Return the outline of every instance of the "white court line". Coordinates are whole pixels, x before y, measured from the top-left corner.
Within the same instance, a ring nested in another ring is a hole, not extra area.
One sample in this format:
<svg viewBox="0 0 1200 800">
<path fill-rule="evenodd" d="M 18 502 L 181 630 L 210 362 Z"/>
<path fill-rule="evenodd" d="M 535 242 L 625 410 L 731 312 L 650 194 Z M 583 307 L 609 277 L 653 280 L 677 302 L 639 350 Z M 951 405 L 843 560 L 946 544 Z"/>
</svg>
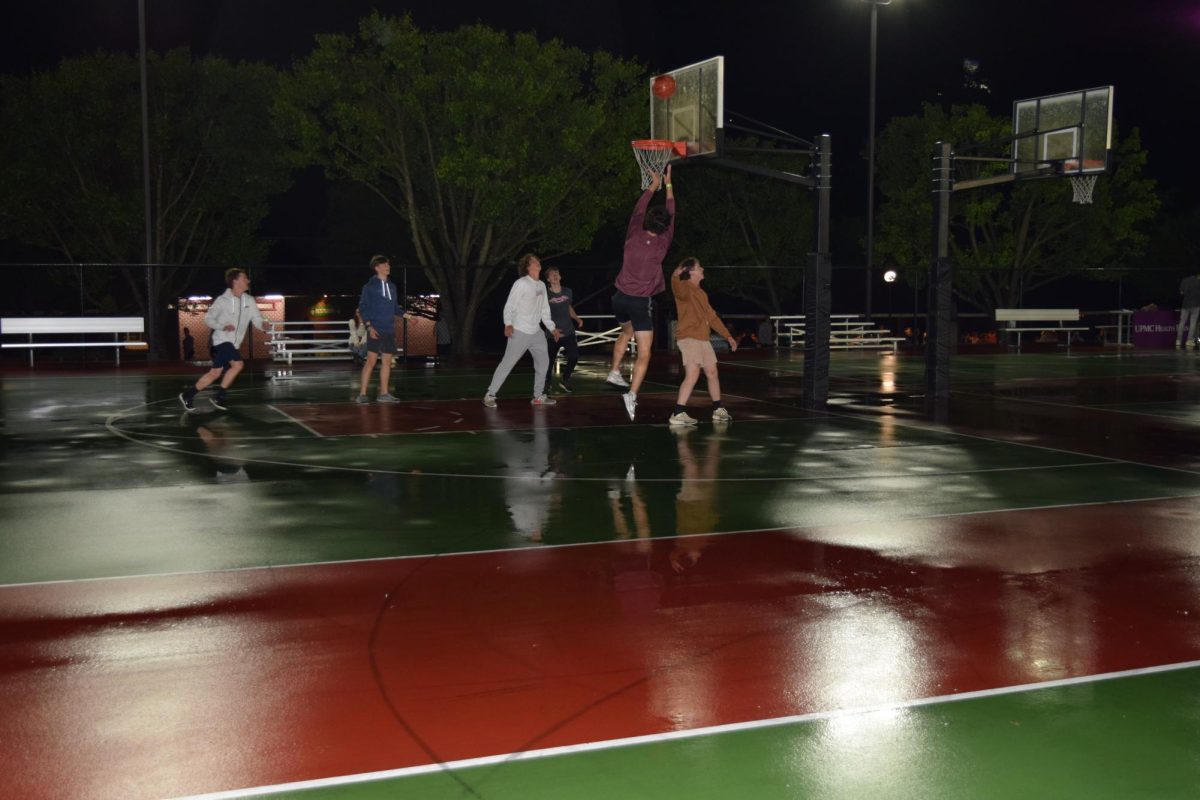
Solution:
<svg viewBox="0 0 1200 800">
<path fill-rule="evenodd" d="M 1199 668 L 1200 661 L 1184 662 L 1031 683 L 872 705 L 691 729 L 495 755 L 402 768 L 181 797 L 174 800 L 236 800 L 240 798 L 265 796 L 282 792 L 332 787 L 503 764 L 602 751 L 611 749 L 706 737 L 743 731 L 756 730 L 886 712 L 900 711 L 938 705 L 1040 691 Z"/>
<path fill-rule="evenodd" d="M 308 425 L 272 404 L 267 404 L 267 407 L 283 416 L 290 422 L 299 426 L 317 438 L 324 438 L 324 436 Z"/>
<path fill-rule="evenodd" d="M 270 564 L 202 570 L 185 570 L 170 572 L 64 579 L 5 584 L 0 584 L 0 589 L 126 580 L 152 579 L 290 569 L 420 559 L 441 559 L 485 555 L 514 554 L 574 548 L 629 545 L 630 539 L 605 539 L 585 542 L 542 544 L 535 548 L 515 548 L 509 547 L 474 550 L 394 555 L 326 561 Z M 865 517 L 804 525 L 787 525 L 759 528 L 683 534 L 679 533 L 669 537 L 655 536 L 652 540 L 720 537 L 785 532 L 807 533 L 867 524 L 960 518 L 1003 514 L 1183 500 L 1200 500 L 1199 493 L 1116 500 L 1105 500 L 1012 508 L 1002 508 L 933 514 L 878 517 Z"/>
</svg>

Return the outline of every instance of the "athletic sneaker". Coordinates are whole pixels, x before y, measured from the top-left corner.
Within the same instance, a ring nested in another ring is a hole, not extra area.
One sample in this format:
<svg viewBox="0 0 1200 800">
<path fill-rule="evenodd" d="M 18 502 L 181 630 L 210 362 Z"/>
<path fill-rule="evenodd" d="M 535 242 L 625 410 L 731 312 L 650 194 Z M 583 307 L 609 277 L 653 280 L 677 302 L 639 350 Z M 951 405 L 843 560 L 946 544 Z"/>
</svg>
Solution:
<svg viewBox="0 0 1200 800">
<path fill-rule="evenodd" d="M 611 371 L 606 378 L 606 383 L 610 384 L 610 385 L 622 388 L 629 388 L 630 384 L 623 378 L 619 372 L 615 371 Z"/>
<path fill-rule="evenodd" d="M 377 396 L 376 401 L 380 403 L 400 403 L 399 399 L 390 393 L 384 393 Z"/>
<path fill-rule="evenodd" d="M 228 409 L 227 393 L 223 388 L 218 388 L 210 399 L 210 401 L 215 408 L 223 411 Z"/>
<path fill-rule="evenodd" d="M 573 389 L 570 387 L 569 382 L 565 380 L 558 381 L 558 387 L 560 391 L 567 393 L 572 393 Z"/>
<path fill-rule="evenodd" d="M 195 411 L 194 400 L 195 396 L 197 393 L 194 387 L 187 387 L 184 391 L 180 393 L 179 398 L 185 409 L 189 412 Z"/>
<path fill-rule="evenodd" d="M 730 413 L 723 406 L 714 410 L 712 417 L 712 422 L 729 422 L 733 419 Z"/>
<path fill-rule="evenodd" d="M 491 408 L 497 407 L 497 402 L 495 396 L 489 393 L 484 396 L 482 401 L 484 406 Z"/>
<path fill-rule="evenodd" d="M 537 406 L 543 406 L 556 405 L 557 401 L 553 398 L 545 394 L 541 394 L 531 400 L 531 404 Z"/>
<path fill-rule="evenodd" d="M 697 420 L 686 413 L 686 411 L 682 411 L 671 415 L 668 421 L 669 425 L 674 426 L 692 426 L 697 425 Z"/>
<path fill-rule="evenodd" d="M 368 404 L 371 402 L 369 397 L 365 394 L 361 394 L 357 396 L 357 397 L 355 402 L 359 404 Z"/>
<path fill-rule="evenodd" d="M 635 417 L 637 402 L 635 395 L 627 392 L 622 395 L 625 408 L 630 420 L 634 421 Z"/>
</svg>

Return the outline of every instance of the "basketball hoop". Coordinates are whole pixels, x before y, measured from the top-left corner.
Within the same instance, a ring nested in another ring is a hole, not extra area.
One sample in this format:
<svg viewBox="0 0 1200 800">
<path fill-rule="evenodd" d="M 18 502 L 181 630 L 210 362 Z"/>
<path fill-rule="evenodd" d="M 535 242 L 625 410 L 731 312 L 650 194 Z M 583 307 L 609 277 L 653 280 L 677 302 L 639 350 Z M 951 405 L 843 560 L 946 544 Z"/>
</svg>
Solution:
<svg viewBox="0 0 1200 800">
<path fill-rule="evenodd" d="M 642 175 L 641 189 L 646 189 L 651 186 L 655 178 L 662 176 L 669 161 L 676 155 L 682 156 L 686 154 L 686 144 L 682 142 L 674 142 L 667 140 L 633 140 L 631 144 Z"/>
<path fill-rule="evenodd" d="M 1092 204 L 1093 192 L 1098 177 L 1098 173 L 1078 175 L 1070 175 L 1070 179 L 1073 191 L 1073 202 L 1077 204 Z"/>
</svg>

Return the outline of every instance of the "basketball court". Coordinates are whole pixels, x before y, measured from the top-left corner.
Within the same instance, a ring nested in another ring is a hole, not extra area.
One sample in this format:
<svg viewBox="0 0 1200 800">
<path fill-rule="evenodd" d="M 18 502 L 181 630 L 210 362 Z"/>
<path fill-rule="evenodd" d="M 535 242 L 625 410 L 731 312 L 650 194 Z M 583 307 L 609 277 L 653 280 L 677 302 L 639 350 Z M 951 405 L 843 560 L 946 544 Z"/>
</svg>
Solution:
<svg viewBox="0 0 1200 800">
<path fill-rule="evenodd" d="M 397 404 L 357 404 L 358 371 L 338 364 L 242 374 L 223 413 L 199 397 L 195 414 L 182 409 L 177 394 L 197 374 L 168 368 L 6 369 L 1 375 L 0 558 L 0 796 L 18 798 L 655 798 L 1192 798 L 1200 781 L 1200 373 L 1194 352 L 1089 351 L 951 356 L 939 294 L 951 286 L 942 252 L 931 254 L 930 356 L 829 351 L 829 135 L 788 142 L 813 154 L 811 174 L 793 175 L 733 162 L 724 153 L 723 60 L 717 57 L 650 80 L 650 138 L 634 144 L 644 176 L 675 158 L 705 158 L 817 191 L 815 251 L 805 268 L 806 349 L 742 351 L 721 357 L 722 396 L 734 422 L 668 427 L 681 371 L 670 353 L 655 354 L 631 422 L 600 358 L 585 361 L 556 407 L 530 406 L 528 360 L 510 377 L 496 409 L 480 405 L 493 365 L 402 368 L 392 374 Z M 1075 198 L 1085 203 L 1108 163 L 1112 87 L 1017 103 L 1012 148 L 1007 175 L 983 175 L 974 185 L 1052 175 L 1078 178 Z M 937 192 L 953 192 L 949 147 Z M 708 408 L 702 380 L 691 408 Z"/>
<path fill-rule="evenodd" d="M 351 369 L 300 370 L 291 381 L 245 374 L 228 413 L 184 414 L 176 395 L 184 376 L 138 371 L 6 374 L 3 389 L 5 554 L 2 569 L 4 796 L 118 798 L 219 797 L 834 797 L 1189 796 L 1200 778 L 1192 747 L 1200 734 L 1200 430 L 1200 376 L 1192 353 L 958 356 L 954 392 L 938 414 L 926 409 L 919 357 L 835 354 L 827 412 L 804 411 L 797 399 L 803 362 L 785 352 L 755 351 L 722 359 L 733 424 L 677 430 L 666 427 L 678 368 L 656 359 L 634 425 L 604 381 L 605 364 L 585 364 L 573 394 L 552 408 L 533 408 L 520 394 L 486 410 L 477 400 L 490 369 L 403 369 L 395 383 L 402 404 L 357 406 Z M 529 372 L 510 378 L 514 396 Z"/>
</svg>

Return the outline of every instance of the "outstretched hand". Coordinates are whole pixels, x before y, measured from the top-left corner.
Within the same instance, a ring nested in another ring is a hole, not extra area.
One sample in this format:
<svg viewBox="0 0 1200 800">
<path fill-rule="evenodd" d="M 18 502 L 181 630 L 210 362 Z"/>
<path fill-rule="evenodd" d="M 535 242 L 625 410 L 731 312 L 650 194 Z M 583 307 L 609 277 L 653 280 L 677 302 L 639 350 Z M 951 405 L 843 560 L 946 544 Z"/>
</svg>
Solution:
<svg viewBox="0 0 1200 800">
<path fill-rule="evenodd" d="M 651 182 L 648 188 L 653 192 L 657 192 L 661 188 L 663 181 L 662 175 L 656 173 L 652 177 Z"/>
</svg>

